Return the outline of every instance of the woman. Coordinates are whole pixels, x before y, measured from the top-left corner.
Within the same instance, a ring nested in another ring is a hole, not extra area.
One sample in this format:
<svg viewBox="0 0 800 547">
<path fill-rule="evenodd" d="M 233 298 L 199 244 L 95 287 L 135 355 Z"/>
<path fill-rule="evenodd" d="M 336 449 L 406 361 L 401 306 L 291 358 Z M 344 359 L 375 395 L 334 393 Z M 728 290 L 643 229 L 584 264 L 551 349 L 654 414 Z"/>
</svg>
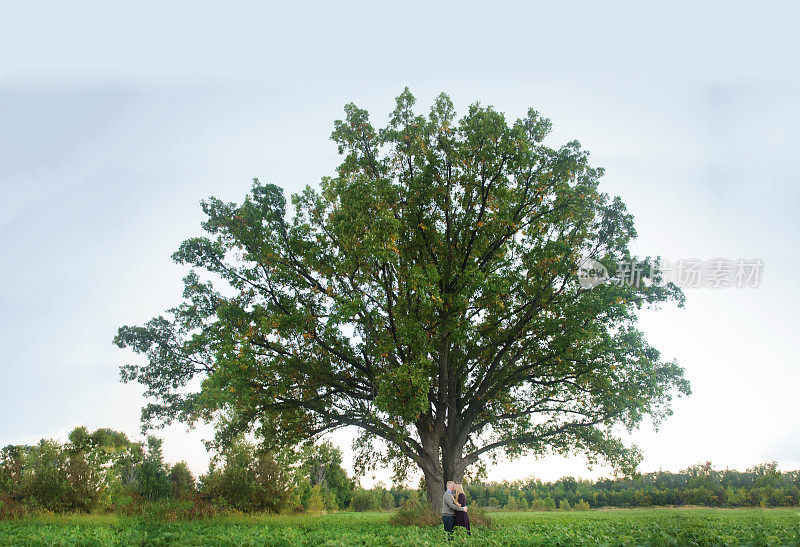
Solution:
<svg viewBox="0 0 800 547">
<path fill-rule="evenodd" d="M 456 511 L 455 520 L 455 526 L 463 526 L 467 531 L 468 535 L 471 535 L 469 520 L 467 511 Z M 461 483 L 456 483 L 454 493 L 458 504 L 463 507 L 466 507 L 466 497 Z"/>
</svg>

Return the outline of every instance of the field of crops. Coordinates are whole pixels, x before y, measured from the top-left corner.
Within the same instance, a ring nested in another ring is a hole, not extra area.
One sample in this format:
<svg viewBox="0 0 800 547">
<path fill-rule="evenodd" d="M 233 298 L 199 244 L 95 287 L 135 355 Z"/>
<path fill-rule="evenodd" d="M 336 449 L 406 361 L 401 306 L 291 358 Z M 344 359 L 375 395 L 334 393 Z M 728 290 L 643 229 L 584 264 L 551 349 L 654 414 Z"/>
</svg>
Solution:
<svg viewBox="0 0 800 547">
<path fill-rule="evenodd" d="M 339 513 L 322 516 L 242 516 L 190 522 L 167 522 L 109 516 L 64 516 L 0 522 L 0 545 L 36 544 L 43 545 L 100 545 L 104 544 L 143 545 L 433 545 L 445 543 L 442 528 L 399 527 L 390 524 L 388 513 Z M 647 510 L 631 509 L 610 511 L 494 513 L 495 527 L 491 529 L 474 529 L 472 538 L 458 537 L 457 544 L 472 545 L 741 545 L 800 545 L 800 509 L 740 509 L 732 510 L 698 509 L 661 509 Z"/>
</svg>

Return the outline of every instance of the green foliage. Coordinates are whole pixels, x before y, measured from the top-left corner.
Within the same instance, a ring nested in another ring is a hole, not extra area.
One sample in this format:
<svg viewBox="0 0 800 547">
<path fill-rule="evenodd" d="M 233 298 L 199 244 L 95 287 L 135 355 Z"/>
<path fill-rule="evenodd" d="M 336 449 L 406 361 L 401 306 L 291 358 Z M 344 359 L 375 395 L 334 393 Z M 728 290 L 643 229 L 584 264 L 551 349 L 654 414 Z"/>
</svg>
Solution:
<svg viewBox="0 0 800 547">
<path fill-rule="evenodd" d="M 714 507 L 740 507 L 755 506 L 772 507 L 797 505 L 800 495 L 800 471 L 780 472 L 775 468 L 765 471 L 762 465 L 743 472 L 733 470 L 717 471 L 707 462 L 704 464 L 690 467 L 678 473 L 662 471 L 612 479 L 605 478 L 593 481 L 565 478 L 552 483 L 543 483 L 537 480 L 491 483 L 471 482 L 466 487 L 467 498 L 491 507 L 508 506 L 513 510 L 524 510 L 523 500 L 531 500 L 530 508 L 535 511 L 554 510 L 564 501 L 574 507 L 582 500 L 591 507 L 641 507 L 675 505 L 702 505 Z"/>
<path fill-rule="evenodd" d="M 333 446 L 324 444 L 296 451 L 271 451 L 239 440 L 228 448 L 201 478 L 199 493 L 185 462 L 169 466 L 163 462 L 160 440 L 152 438 L 146 444 L 129 442 L 124 435 L 101 429 L 91 434 L 83 428 L 76 428 L 65 445 L 48 439 L 31 446 L 7 446 L 0 451 L 0 518 L 20 518 L 42 511 L 59 513 L 104 511 L 123 515 L 163 515 L 175 519 L 206 518 L 227 510 L 248 512 L 337 511 L 351 502 L 349 497 L 341 506 L 334 487 L 341 484 L 359 512 L 417 506 L 421 492 L 395 488 L 352 491 L 352 482 L 341 467 L 341 453 Z M 594 482 L 567 477 L 550 484 L 535 480 L 494 483 L 470 482 L 465 487 L 473 517 L 478 507 L 514 511 L 586 510 L 591 507 L 640 507 L 674 505 L 705 505 L 715 507 L 796 507 L 800 502 L 800 471 L 780 472 L 772 461 L 744 471 L 715 470 L 709 462 L 674 473 L 662 471 Z"/>
<path fill-rule="evenodd" d="M 66 465 L 67 457 L 60 444 L 54 441 L 42 439 L 36 449 L 29 453 L 29 460 L 23 480 L 27 493 L 35 502 L 37 506 L 53 511 L 64 511 L 69 510 L 67 499 L 74 498 L 70 495 L 66 472 Z"/>
<path fill-rule="evenodd" d="M 86 512 L 108 508 L 112 504 L 111 493 L 122 481 L 120 467 L 124 455 L 137 445 L 130 442 L 124 434 L 108 429 L 99 429 L 91 433 L 83 427 L 77 427 L 69 435 L 69 440 L 65 445 L 50 439 L 42 439 L 36 446 L 6 446 L 0 453 L 0 496 L 9 500 L 5 507 L 28 508 L 59 512 L 75 511 Z"/>
<path fill-rule="evenodd" d="M 233 443 L 213 460 L 207 474 L 200 477 L 200 491 L 185 461 L 169 466 L 163 461 L 162 440 L 152 436 L 147 439 L 147 444 L 130 442 L 123 434 L 102 428 L 92 433 L 80 426 L 70 433 L 69 442 L 63 445 L 53 440 L 43 440 L 35 446 L 7 446 L 0 451 L 0 518 L 18 518 L 43 510 L 57 513 L 102 511 L 125 516 L 144 515 L 159 515 L 180 520 L 209 517 L 228 510 L 248 512 L 287 512 L 301 510 L 305 507 L 312 511 L 334 511 L 349 503 L 354 483 L 341 467 L 341 452 L 328 442 L 296 452 L 288 449 L 270 450 L 264 446 L 256 447 L 240 439 Z"/>
<path fill-rule="evenodd" d="M 155 520 L 169 522 L 182 522 L 209 519 L 230 513 L 225 509 L 214 505 L 205 501 L 197 499 L 168 499 L 144 504 L 140 509 L 141 516 L 150 521 Z"/>
</svg>

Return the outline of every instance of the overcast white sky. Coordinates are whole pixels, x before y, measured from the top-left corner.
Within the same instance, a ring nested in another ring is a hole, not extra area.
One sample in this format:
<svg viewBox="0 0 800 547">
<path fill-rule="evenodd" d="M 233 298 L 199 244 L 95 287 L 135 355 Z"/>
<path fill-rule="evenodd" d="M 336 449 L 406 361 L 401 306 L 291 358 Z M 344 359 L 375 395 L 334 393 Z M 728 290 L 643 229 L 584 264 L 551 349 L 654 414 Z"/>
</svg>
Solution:
<svg viewBox="0 0 800 547">
<path fill-rule="evenodd" d="M 119 325 L 141 323 L 180 302 L 182 271 L 169 257 L 184 238 L 201 234 L 199 201 L 211 195 L 240 202 L 254 177 L 281 185 L 290 194 L 332 172 L 340 160 L 329 134 L 346 101 L 367 108 L 376 124 L 383 124 L 404 86 L 409 85 L 423 113 L 440 90 L 449 93 L 461 113 L 476 99 L 516 118 L 532 106 L 553 121 L 552 146 L 577 138 L 606 173 L 600 189 L 622 197 L 637 221 L 636 253 L 669 258 L 760 258 L 765 266 L 759 288 L 686 289 L 686 309 L 669 306 L 641 318 L 649 343 L 685 368 L 693 390 L 657 434 L 645 426 L 631 438 L 646 454 L 641 470 L 678 469 L 710 459 L 716 467 L 744 468 L 774 458 L 784 470 L 800 468 L 800 425 L 797 418 L 798 357 L 795 345 L 800 291 L 797 284 L 800 189 L 800 77 L 796 64 L 798 7 L 791 3 L 671 3 L 652 8 L 640 3 L 376 3 L 193 3 L 26 2 L 0 4 L 0 388 L 0 445 L 64 437 L 74 426 L 113 427 L 139 439 L 140 387 L 119 383 L 118 365 L 134 357 L 111 343 Z M 580 458 L 503 463 L 490 469 L 489 479 L 602 475 L 605 468 L 588 471 Z M 169 461 L 186 460 L 197 474 L 205 470 L 208 459 L 200 440 L 209 434 L 177 426 L 162 432 Z M 333 436 L 350 460 L 348 433 Z"/>
</svg>

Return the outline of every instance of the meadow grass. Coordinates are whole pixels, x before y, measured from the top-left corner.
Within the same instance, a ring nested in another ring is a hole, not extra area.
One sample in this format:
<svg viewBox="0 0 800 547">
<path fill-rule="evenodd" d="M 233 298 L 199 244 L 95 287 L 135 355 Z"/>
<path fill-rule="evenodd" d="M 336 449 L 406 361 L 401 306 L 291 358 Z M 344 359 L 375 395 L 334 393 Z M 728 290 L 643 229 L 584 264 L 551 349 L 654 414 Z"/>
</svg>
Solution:
<svg viewBox="0 0 800 547">
<path fill-rule="evenodd" d="M 382 545 L 446 545 L 443 528 L 398 527 L 389 523 L 390 513 L 364 513 L 340 512 L 326 515 L 250 515 L 238 514 L 199 521 L 174 522 L 110 515 L 44 515 L 30 518 L 0 522 L 0 545 Z M 743 509 L 729 510 L 695 508 L 691 509 L 642 509 L 571 512 L 492 512 L 495 525 L 492 529 L 473 529 L 473 537 L 467 538 L 458 528 L 456 540 L 459 545 L 800 545 L 800 509 Z"/>
</svg>

